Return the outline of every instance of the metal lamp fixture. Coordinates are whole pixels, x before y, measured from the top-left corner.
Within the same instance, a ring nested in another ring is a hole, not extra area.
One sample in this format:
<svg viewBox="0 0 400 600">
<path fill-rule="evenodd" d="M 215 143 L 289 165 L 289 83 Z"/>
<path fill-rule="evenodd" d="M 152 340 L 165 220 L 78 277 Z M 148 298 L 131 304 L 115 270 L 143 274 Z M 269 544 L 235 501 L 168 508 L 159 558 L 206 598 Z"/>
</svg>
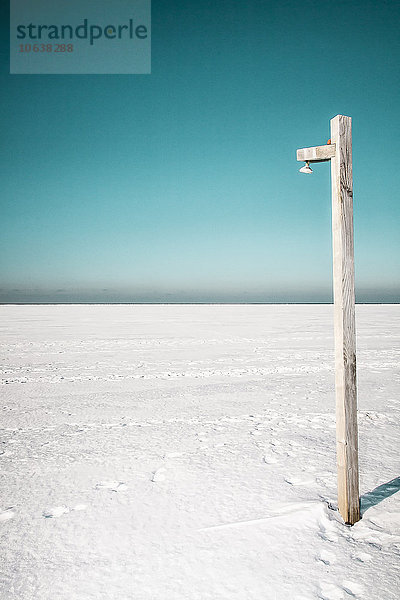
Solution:
<svg viewBox="0 0 400 600">
<path fill-rule="evenodd" d="M 306 165 L 299 169 L 299 172 L 309 174 L 313 173 L 311 168 L 308 161 L 306 161 Z"/>
</svg>

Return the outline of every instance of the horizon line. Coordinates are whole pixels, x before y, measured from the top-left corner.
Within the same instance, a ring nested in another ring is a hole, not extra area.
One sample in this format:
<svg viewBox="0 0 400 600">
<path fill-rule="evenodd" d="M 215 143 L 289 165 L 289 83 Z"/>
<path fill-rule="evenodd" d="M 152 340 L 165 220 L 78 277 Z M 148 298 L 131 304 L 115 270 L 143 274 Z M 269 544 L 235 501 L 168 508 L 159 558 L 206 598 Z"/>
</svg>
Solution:
<svg viewBox="0 0 400 600">
<path fill-rule="evenodd" d="M 91 305 L 95 306 L 100 305 L 104 306 L 109 305 L 329 305 L 333 306 L 335 302 L 325 302 L 321 301 L 297 302 L 293 301 L 281 302 L 242 302 L 238 301 L 216 302 L 180 302 L 175 302 L 0 302 L 0 306 L 66 306 L 75 305 L 79 306 L 84 305 Z M 357 302 L 356 300 L 355 305 L 399 305 L 400 302 L 372 301 Z"/>
</svg>

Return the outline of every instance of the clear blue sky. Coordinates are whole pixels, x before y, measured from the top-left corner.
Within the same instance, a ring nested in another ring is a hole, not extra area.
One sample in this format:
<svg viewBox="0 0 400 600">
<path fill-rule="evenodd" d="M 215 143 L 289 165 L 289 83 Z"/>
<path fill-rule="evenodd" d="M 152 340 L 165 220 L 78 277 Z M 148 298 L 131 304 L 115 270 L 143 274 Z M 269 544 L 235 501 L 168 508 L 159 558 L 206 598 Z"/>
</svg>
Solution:
<svg viewBox="0 0 400 600">
<path fill-rule="evenodd" d="M 315 165 L 313 176 L 299 174 L 295 148 L 327 143 L 330 119 L 338 113 L 352 116 L 357 301 L 399 302 L 400 273 L 399 194 L 399 28 L 400 4 L 392 1 L 300 1 L 152 0 L 152 75 L 9 75 L 7 3 L 2 3 L 1 70 L 1 183 L 0 302 L 216 301 L 331 302 L 331 269 L 330 176 L 328 164 Z"/>
</svg>

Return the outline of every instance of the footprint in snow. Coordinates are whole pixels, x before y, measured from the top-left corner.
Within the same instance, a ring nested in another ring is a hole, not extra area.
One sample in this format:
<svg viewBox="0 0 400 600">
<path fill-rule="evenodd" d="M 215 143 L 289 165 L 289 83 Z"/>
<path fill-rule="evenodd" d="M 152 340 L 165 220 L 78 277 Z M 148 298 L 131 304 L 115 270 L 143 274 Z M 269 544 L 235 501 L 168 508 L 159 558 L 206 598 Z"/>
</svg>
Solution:
<svg viewBox="0 0 400 600">
<path fill-rule="evenodd" d="M 294 486 L 309 485 L 315 483 L 315 478 L 311 477 L 303 476 L 294 476 L 292 477 L 287 477 L 285 478 L 285 482 L 289 484 Z"/>
<path fill-rule="evenodd" d="M 364 563 L 364 562 L 368 562 L 372 560 L 373 558 L 371 555 L 365 552 L 358 552 L 358 553 L 354 555 L 354 559 Z"/>
<path fill-rule="evenodd" d="M 316 557 L 316 560 L 321 562 L 325 564 L 326 565 L 330 565 L 334 563 L 335 561 L 335 555 L 332 553 L 328 551 L 324 550 L 322 550 L 319 555 L 319 556 Z"/>
<path fill-rule="evenodd" d="M 44 510 L 42 514 L 44 518 L 56 518 L 61 516 L 64 514 L 68 513 L 70 510 L 67 506 L 63 505 L 59 506 L 51 507 L 49 508 Z"/>
<path fill-rule="evenodd" d="M 278 460 L 275 456 L 271 455 L 265 455 L 263 458 L 263 462 L 266 464 L 274 464 L 278 462 Z"/>
<path fill-rule="evenodd" d="M 0 522 L 4 522 L 9 520 L 13 518 L 15 516 L 15 512 L 13 510 L 11 506 L 0 513 Z"/>
<path fill-rule="evenodd" d="M 320 592 L 318 596 L 319 600 L 344 600 L 344 590 L 340 587 L 333 583 L 328 583 L 324 582 L 320 584 Z"/>
<path fill-rule="evenodd" d="M 184 454 L 181 452 L 167 452 L 169 453 L 165 453 L 163 457 L 165 459 L 169 459 L 178 458 L 182 456 Z"/>
<path fill-rule="evenodd" d="M 101 490 L 101 489 L 105 489 L 116 492 L 125 491 L 129 488 L 128 487 L 124 482 L 120 481 L 113 480 L 110 480 L 106 481 L 102 481 L 96 484 L 95 488 Z"/>
<path fill-rule="evenodd" d="M 81 511 L 86 510 L 87 506 L 88 505 L 82 504 L 78 504 L 71 508 L 72 511 Z"/>
<path fill-rule="evenodd" d="M 336 533 L 331 531 L 321 530 L 322 531 L 318 532 L 318 536 L 323 540 L 328 542 L 335 543 L 338 541 L 338 537 Z"/>
<path fill-rule="evenodd" d="M 154 471 L 151 478 L 152 483 L 153 482 L 160 482 L 165 480 L 166 474 L 167 469 L 165 467 L 161 467 Z"/>
<path fill-rule="evenodd" d="M 45 518 L 56 518 L 73 511 L 79 511 L 86 510 L 87 506 L 84 504 L 78 504 L 70 508 L 65 505 L 55 506 L 56 507 L 51 507 L 43 511 L 42 514 Z"/>
<path fill-rule="evenodd" d="M 250 434 L 254 436 L 260 436 L 264 433 L 263 432 L 257 429 L 255 429 L 251 431 Z"/>
<path fill-rule="evenodd" d="M 341 583 L 345 592 L 351 596 L 357 597 L 362 594 L 363 594 L 364 590 L 364 587 L 359 583 L 346 580 Z"/>
</svg>

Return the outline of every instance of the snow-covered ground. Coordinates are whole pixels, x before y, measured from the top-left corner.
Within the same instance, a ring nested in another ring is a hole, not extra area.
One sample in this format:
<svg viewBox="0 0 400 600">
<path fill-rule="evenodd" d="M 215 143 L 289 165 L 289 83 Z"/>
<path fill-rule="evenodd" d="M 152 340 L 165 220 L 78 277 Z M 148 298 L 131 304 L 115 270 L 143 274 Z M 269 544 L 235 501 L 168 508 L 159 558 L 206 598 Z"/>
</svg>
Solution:
<svg viewBox="0 0 400 600">
<path fill-rule="evenodd" d="M 357 306 L 360 455 L 363 519 L 352 528 L 342 523 L 336 507 L 335 420 L 332 306 L 324 305 L 183 305 L 147 306 L 131 305 L 83 306 L 0 306 L 2 393 L 1 411 L 0 598 L 4 600 L 294 600 L 398 599 L 400 592 L 400 498 L 399 431 L 400 387 L 399 383 L 400 305 Z"/>
</svg>

